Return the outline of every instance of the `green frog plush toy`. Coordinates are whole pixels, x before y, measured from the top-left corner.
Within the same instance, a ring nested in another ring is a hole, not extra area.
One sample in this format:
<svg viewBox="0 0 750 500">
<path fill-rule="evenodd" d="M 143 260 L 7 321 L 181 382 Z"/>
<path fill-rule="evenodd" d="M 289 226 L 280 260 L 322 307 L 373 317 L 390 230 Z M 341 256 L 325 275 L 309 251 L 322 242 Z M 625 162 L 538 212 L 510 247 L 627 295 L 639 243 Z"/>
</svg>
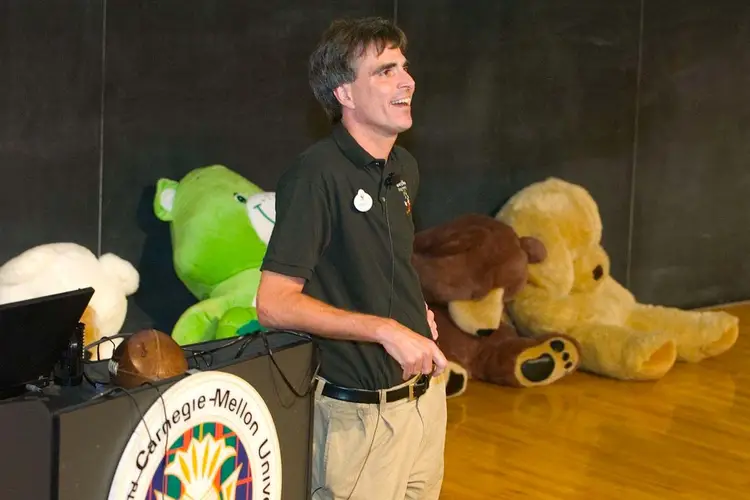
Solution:
<svg viewBox="0 0 750 500">
<path fill-rule="evenodd" d="M 180 345 L 188 345 L 261 330 L 255 307 L 255 299 L 260 277 L 260 268 L 275 221 L 275 194 L 263 190 L 240 175 L 222 165 L 211 165 L 192 170 L 179 182 L 164 178 L 158 180 L 154 204 L 155 215 L 161 220 L 170 223 L 174 266 L 177 276 L 199 301 L 180 316 L 172 332 L 173 339 Z"/>
</svg>

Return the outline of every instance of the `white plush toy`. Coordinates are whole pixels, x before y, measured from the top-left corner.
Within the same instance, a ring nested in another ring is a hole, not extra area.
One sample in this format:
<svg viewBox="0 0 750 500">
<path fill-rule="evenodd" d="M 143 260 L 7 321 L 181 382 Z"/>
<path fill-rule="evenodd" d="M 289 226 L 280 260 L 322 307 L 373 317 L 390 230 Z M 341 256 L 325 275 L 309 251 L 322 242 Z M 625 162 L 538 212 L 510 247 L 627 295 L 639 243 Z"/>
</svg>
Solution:
<svg viewBox="0 0 750 500">
<path fill-rule="evenodd" d="M 74 243 L 61 242 L 46 244 L 31 248 L 8 261 L 0 269 L 0 304 L 14 302 L 89 287 L 95 290 L 84 318 L 93 316 L 93 328 L 87 325 L 86 345 L 103 337 L 119 334 L 125 319 L 127 310 L 127 296 L 136 292 L 139 286 L 139 274 L 132 264 L 111 253 L 107 253 L 98 258 L 86 248 Z M 99 358 L 96 349 L 91 349 L 94 359 L 108 359 L 121 339 L 110 342 L 99 344 Z M 94 332 L 94 338 L 90 337 L 89 332 Z"/>
</svg>

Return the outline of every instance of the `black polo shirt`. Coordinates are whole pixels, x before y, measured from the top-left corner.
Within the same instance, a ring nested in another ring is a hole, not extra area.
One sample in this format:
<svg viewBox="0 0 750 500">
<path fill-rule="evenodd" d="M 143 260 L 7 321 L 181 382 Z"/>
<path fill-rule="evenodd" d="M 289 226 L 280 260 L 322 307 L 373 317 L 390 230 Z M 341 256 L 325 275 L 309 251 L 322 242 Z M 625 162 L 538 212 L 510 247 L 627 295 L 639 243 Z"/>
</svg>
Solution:
<svg viewBox="0 0 750 500">
<path fill-rule="evenodd" d="M 387 160 L 374 158 L 359 145 L 342 125 L 337 124 L 331 135 L 310 147 L 282 175 L 276 189 L 276 222 L 261 269 L 306 279 L 304 293 L 340 309 L 384 317 L 390 317 L 418 333 L 431 339 L 419 279 L 411 264 L 414 230 L 411 208 L 420 184 L 416 160 L 402 147 L 395 145 Z M 372 390 L 402 384 L 402 369 L 380 344 L 315 338 L 321 350 L 321 376 L 336 385 Z"/>
</svg>

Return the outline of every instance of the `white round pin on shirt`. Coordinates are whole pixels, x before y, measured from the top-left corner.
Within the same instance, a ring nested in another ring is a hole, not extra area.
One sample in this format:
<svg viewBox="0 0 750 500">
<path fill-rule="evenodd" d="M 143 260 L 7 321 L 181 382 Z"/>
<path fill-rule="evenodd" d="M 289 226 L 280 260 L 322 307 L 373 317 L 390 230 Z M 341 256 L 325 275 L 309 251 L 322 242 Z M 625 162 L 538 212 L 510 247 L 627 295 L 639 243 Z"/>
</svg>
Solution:
<svg viewBox="0 0 750 500">
<path fill-rule="evenodd" d="M 356 209 L 361 212 L 365 212 L 369 211 L 372 207 L 373 203 L 372 197 L 368 193 L 361 189 L 359 189 L 353 201 Z"/>
</svg>

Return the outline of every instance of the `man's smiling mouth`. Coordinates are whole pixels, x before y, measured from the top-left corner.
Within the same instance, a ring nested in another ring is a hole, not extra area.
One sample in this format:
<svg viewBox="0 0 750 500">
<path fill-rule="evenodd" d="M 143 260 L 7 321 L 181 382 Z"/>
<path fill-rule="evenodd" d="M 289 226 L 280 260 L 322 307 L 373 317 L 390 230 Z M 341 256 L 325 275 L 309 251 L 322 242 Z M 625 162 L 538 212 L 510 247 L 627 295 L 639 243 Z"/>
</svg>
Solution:
<svg viewBox="0 0 750 500">
<path fill-rule="evenodd" d="M 391 102 L 392 105 L 405 107 L 406 106 L 410 106 L 412 98 L 410 97 L 406 97 L 392 101 Z"/>
</svg>

